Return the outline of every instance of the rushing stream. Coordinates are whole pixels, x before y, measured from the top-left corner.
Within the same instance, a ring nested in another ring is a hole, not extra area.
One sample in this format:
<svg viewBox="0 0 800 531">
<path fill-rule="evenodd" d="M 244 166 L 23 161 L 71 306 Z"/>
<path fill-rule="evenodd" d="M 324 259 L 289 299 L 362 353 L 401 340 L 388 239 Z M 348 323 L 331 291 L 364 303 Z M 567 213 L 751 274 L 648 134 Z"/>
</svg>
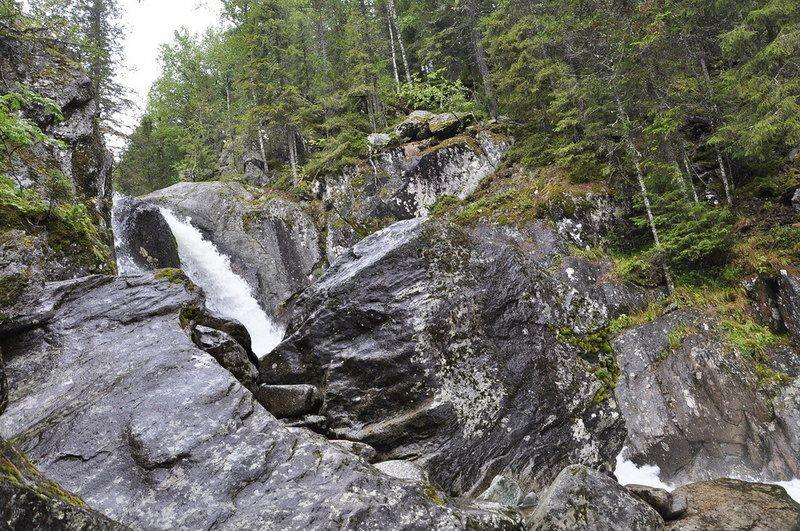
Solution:
<svg viewBox="0 0 800 531">
<path fill-rule="evenodd" d="M 178 245 L 178 252 L 183 269 L 192 281 L 203 289 L 207 298 L 207 306 L 212 310 L 224 316 L 238 320 L 247 328 L 251 336 L 253 352 L 260 358 L 271 350 L 282 340 L 282 331 L 272 322 L 253 297 L 249 286 L 244 279 L 231 270 L 230 259 L 218 251 L 213 243 L 203 238 L 199 230 L 192 226 L 189 219 L 183 221 L 167 209 L 161 208 L 161 212 L 171 229 Z"/>
</svg>

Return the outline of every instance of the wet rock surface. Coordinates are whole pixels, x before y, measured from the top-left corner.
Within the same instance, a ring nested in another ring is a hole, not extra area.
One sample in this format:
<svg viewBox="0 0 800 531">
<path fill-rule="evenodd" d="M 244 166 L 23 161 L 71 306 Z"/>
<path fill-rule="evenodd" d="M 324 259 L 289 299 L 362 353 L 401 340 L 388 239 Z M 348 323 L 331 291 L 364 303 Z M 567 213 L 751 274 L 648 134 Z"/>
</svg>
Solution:
<svg viewBox="0 0 800 531">
<path fill-rule="evenodd" d="M 663 528 L 664 521 L 652 507 L 631 494 L 614 480 L 596 471 L 583 466 L 572 465 L 565 468 L 541 495 L 536 509 L 526 522 L 526 530 L 571 530 L 578 529 L 598 531 L 611 529 L 646 530 L 657 530 Z"/>
<path fill-rule="evenodd" d="M 787 410 L 778 409 L 789 418 L 782 420 L 771 412 L 765 395 L 760 392 L 753 363 L 724 343 L 718 325 L 706 316 L 696 311 L 680 310 L 624 332 L 614 340 L 613 345 L 619 359 L 621 374 L 615 393 L 627 427 L 627 457 L 637 464 L 648 464 L 660 467 L 662 481 L 684 483 L 720 477 L 762 477 L 777 481 L 789 480 L 800 475 L 800 457 L 797 453 L 797 434 L 789 427 L 796 424 L 793 401 L 786 399 Z"/>
<path fill-rule="evenodd" d="M 179 215 L 191 218 L 191 222 L 226 255 L 230 257 L 232 270 L 246 280 L 253 290 L 254 295 L 268 313 L 275 316 L 280 304 L 311 282 L 314 269 L 321 260 L 317 231 L 312 220 L 297 204 L 282 198 L 265 199 L 242 184 L 231 182 L 179 183 L 149 194 L 144 200 L 167 208 Z"/>
<path fill-rule="evenodd" d="M 335 436 L 372 445 L 382 459 L 409 459 L 421 464 L 435 481 L 451 492 L 476 495 L 488 487 L 494 475 L 505 474 L 530 491 L 547 485 L 566 463 L 577 462 L 599 467 L 608 465 L 619 450 L 623 430 L 609 387 L 613 385 L 615 369 L 601 329 L 613 306 L 622 308 L 612 290 L 597 289 L 597 300 L 572 287 L 602 280 L 600 267 L 576 260 L 565 266 L 566 243 L 544 223 L 521 230 L 492 226 L 466 230 L 439 220 L 403 220 L 363 240 L 340 259 L 292 304 L 286 340 L 261 361 L 261 378 L 269 384 L 308 384 L 320 387 L 324 396 L 323 411 Z M 620 283 L 616 290 L 645 305 L 644 295 L 632 287 Z"/>
<path fill-rule="evenodd" d="M 23 332 L 7 343 L 6 356 L 10 387 L 10 405 L 0 419 L 0 435 L 16 439 L 40 470 L 83 498 L 91 506 L 135 529 L 351 528 L 366 529 L 420 529 L 464 529 L 467 525 L 488 529 L 502 528 L 510 519 L 500 513 L 458 508 L 446 502 L 435 503 L 420 484 L 388 478 L 354 455 L 324 441 L 289 430 L 267 413 L 234 377 L 205 352 L 197 348 L 180 324 L 179 313 L 202 309 L 202 295 L 179 285 L 145 275 L 140 277 L 92 277 L 48 285 L 41 304 L 30 313 L 51 315 L 48 326 Z"/>
<path fill-rule="evenodd" d="M 800 505 L 789 497 L 783 488 L 778 486 L 744 482 L 731 479 L 718 479 L 713 481 L 696 483 L 678 488 L 673 492 L 673 496 L 684 496 L 687 501 L 687 512 L 676 521 L 667 522 L 666 529 L 688 531 L 697 531 L 713 529 L 767 531 L 782 529 L 800 529 Z"/>
</svg>

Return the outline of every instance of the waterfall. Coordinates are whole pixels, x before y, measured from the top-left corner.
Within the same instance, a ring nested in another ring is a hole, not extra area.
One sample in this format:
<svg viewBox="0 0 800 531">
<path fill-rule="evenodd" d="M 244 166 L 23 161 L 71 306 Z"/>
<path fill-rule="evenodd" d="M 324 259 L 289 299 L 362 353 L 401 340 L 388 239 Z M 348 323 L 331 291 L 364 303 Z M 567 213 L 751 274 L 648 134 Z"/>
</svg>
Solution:
<svg viewBox="0 0 800 531">
<path fill-rule="evenodd" d="M 219 251 L 214 244 L 203 237 L 199 230 L 192 226 L 189 219 L 182 220 L 166 208 L 160 208 L 161 212 L 171 229 L 178 245 L 178 252 L 183 270 L 193 282 L 203 289 L 207 298 L 207 306 L 212 310 L 224 316 L 238 320 L 246 327 L 251 336 L 253 352 L 261 358 L 281 341 L 283 334 L 282 330 L 272 322 L 252 295 L 250 288 L 246 281 L 231 270 L 230 259 Z"/>
<path fill-rule="evenodd" d="M 128 241 L 128 215 L 133 207 L 133 203 L 131 198 L 118 192 L 114 192 L 113 197 L 113 205 L 111 218 L 117 264 L 117 268 L 120 275 L 133 275 L 143 273 L 143 271 L 134 261 L 131 256 L 131 251 Z"/>
</svg>

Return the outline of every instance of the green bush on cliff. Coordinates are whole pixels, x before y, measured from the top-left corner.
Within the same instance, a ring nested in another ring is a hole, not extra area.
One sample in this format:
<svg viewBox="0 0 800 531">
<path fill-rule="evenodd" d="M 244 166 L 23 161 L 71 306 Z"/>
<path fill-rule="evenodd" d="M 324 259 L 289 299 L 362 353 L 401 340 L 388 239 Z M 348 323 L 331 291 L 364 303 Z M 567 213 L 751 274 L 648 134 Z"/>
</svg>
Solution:
<svg viewBox="0 0 800 531">
<path fill-rule="evenodd" d="M 11 163 L 11 157 L 20 147 L 31 146 L 37 143 L 43 143 L 60 147 L 64 147 L 64 143 L 45 134 L 36 123 L 19 115 L 20 110 L 27 107 L 39 107 L 49 116 L 56 120 L 63 120 L 63 115 L 59 106 L 54 100 L 42 96 L 24 87 L 0 96 L 0 141 L 0 170 L 8 167 Z"/>
</svg>

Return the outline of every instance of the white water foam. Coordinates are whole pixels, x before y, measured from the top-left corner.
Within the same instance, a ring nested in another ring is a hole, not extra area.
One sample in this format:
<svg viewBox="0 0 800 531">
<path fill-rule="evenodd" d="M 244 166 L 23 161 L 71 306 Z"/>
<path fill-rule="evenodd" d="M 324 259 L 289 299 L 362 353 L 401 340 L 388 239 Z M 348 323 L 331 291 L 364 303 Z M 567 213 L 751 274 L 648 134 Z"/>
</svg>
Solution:
<svg viewBox="0 0 800 531">
<path fill-rule="evenodd" d="M 178 245 L 178 252 L 182 267 L 190 279 L 204 290 L 207 298 L 207 306 L 212 310 L 224 316 L 238 320 L 246 327 L 251 336 L 253 351 L 258 357 L 262 357 L 274 348 L 282 339 L 283 331 L 272 322 L 253 297 L 246 281 L 231 270 L 229 258 L 218 251 L 213 243 L 203 238 L 202 234 L 190 223 L 191 219 L 181 220 L 168 209 L 160 208 L 161 212 L 171 229 Z"/>
<path fill-rule="evenodd" d="M 671 491 L 680 486 L 664 483 L 659 479 L 660 467 L 653 465 L 645 465 L 639 466 L 623 457 L 627 448 L 623 447 L 622 451 L 616 456 L 616 466 L 614 474 L 621 485 L 635 484 L 665 489 Z M 765 481 L 757 478 L 749 477 L 738 477 L 733 473 L 732 478 L 744 481 L 765 483 L 777 485 L 783 487 L 791 498 L 800 504 L 800 478 L 796 478 L 790 481 L 777 482 L 771 481 Z"/>
<path fill-rule="evenodd" d="M 628 448 L 623 447 L 622 451 L 616 456 L 616 466 L 614 474 L 621 485 L 634 484 L 660 488 L 671 491 L 676 487 L 665 483 L 659 479 L 660 467 L 653 465 L 646 465 L 638 466 L 634 463 L 624 458 L 623 455 Z"/>
</svg>

